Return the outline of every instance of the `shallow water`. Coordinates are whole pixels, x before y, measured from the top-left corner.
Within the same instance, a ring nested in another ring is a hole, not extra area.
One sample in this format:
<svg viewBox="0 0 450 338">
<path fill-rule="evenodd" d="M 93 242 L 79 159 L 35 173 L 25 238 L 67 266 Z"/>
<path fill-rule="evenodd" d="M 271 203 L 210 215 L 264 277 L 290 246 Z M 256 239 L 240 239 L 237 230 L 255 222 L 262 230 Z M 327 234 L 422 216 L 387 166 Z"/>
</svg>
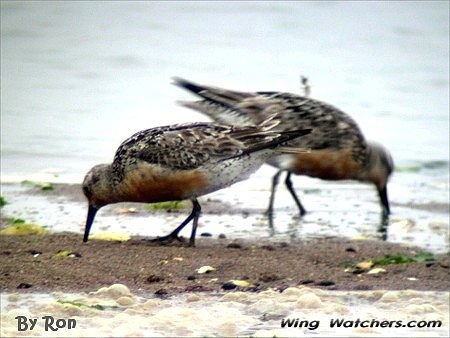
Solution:
<svg viewBox="0 0 450 338">
<path fill-rule="evenodd" d="M 269 199 L 270 177 L 275 172 L 272 168 L 264 167 L 249 180 L 201 198 L 202 212 L 199 223 L 199 234 L 206 231 L 216 237 L 220 234 L 224 234 L 229 238 L 269 238 L 273 240 L 307 239 L 321 237 L 338 237 L 356 239 L 382 239 L 378 230 L 381 222 L 378 198 L 374 188 L 368 185 L 349 183 L 327 183 L 304 177 L 296 177 L 294 180 L 305 206 L 309 212 L 302 219 L 298 215 L 298 211 L 288 191 L 281 184 L 275 197 L 274 225 L 272 229 L 264 213 Z M 408 174 L 395 176 L 390 186 L 393 200 L 393 214 L 389 221 L 387 236 L 387 241 L 422 247 L 425 250 L 438 253 L 449 252 L 448 219 L 448 205 L 443 196 L 448 193 L 448 187 L 442 179 L 436 178 L 432 181 L 422 182 L 416 190 L 422 194 L 441 192 L 441 197 L 429 200 L 421 199 L 404 192 Z M 2 193 L 8 202 L 2 209 L 5 215 L 45 226 L 49 231 L 68 231 L 83 233 L 87 209 L 87 203 L 79 195 L 77 199 L 70 195 L 56 195 L 43 192 L 35 193 L 40 188 L 32 188 L 23 184 L 11 183 L 2 185 Z M 133 236 L 161 236 L 170 232 L 188 216 L 192 204 L 188 201 L 185 207 L 177 212 L 153 211 L 145 204 L 126 203 L 107 206 L 100 209 L 90 234 L 111 233 L 121 233 Z M 187 238 L 190 234 L 190 225 L 181 234 Z M 135 212 L 128 212 L 129 208 L 134 208 Z"/>
</svg>

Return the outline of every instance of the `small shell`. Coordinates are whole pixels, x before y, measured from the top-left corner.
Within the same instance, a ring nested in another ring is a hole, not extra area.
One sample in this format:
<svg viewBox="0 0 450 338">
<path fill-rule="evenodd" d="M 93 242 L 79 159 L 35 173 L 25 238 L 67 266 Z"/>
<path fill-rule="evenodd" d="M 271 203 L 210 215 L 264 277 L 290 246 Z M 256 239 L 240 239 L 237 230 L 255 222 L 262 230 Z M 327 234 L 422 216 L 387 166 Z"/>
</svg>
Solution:
<svg viewBox="0 0 450 338">
<path fill-rule="evenodd" d="M 198 275 L 199 274 L 202 274 L 211 272 L 216 270 L 216 269 L 210 266 L 203 266 L 201 267 L 197 270 Z"/>
<path fill-rule="evenodd" d="M 250 282 L 245 280 L 231 280 L 228 282 L 232 283 L 237 286 L 242 287 L 249 287 L 254 285 Z"/>
<path fill-rule="evenodd" d="M 364 261 L 357 264 L 356 263 L 356 267 L 362 269 L 366 270 L 370 269 L 373 265 L 373 262 L 370 260 L 366 261 Z"/>
<path fill-rule="evenodd" d="M 381 268 L 374 268 L 367 272 L 367 274 L 375 274 L 386 273 L 387 271 L 385 269 Z"/>
</svg>

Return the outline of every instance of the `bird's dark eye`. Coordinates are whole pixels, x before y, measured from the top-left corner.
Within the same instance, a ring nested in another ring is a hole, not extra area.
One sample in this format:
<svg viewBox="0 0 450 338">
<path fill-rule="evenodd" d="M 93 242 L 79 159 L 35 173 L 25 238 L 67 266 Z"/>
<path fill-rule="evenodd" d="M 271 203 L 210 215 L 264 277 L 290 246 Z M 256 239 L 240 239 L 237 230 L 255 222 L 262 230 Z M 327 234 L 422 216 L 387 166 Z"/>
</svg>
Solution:
<svg viewBox="0 0 450 338">
<path fill-rule="evenodd" d="M 92 178 L 92 184 L 95 184 L 100 181 L 100 177 L 97 173 L 96 175 L 93 175 Z"/>
<path fill-rule="evenodd" d="M 87 186 L 83 186 L 83 192 L 85 196 L 89 199 L 92 197 L 92 192 L 90 190 Z"/>
</svg>

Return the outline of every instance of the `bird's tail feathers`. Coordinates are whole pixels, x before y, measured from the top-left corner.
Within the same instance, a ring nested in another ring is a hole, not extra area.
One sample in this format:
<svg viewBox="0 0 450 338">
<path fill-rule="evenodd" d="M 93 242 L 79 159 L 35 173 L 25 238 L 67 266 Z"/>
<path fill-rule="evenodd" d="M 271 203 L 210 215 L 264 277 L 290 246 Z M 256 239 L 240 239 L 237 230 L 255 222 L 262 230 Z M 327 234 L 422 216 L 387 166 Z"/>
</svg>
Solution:
<svg viewBox="0 0 450 338">
<path fill-rule="evenodd" d="M 204 99 L 231 107 L 235 106 L 244 99 L 253 95 L 250 93 L 240 92 L 212 86 L 200 85 L 185 79 L 177 77 L 173 77 L 173 84 L 177 86 L 187 90 L 195 94 Z"/>
</svg>

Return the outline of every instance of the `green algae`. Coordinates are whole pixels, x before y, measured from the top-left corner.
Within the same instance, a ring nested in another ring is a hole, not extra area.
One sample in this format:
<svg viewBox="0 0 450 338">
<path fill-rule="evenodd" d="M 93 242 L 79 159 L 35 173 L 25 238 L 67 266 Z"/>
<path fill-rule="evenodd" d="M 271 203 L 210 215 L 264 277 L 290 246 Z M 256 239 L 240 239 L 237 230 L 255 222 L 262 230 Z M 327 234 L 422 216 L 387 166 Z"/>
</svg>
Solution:
<svg viewBox="0 0 450 338">
<path fill-rule="evenodd" d="M 183 201 L 164 201 L 166 202 L 161 202 L 149 204 L 148 207 L 151 210 L 173 210 L 182 209 L 186 207 L 185 202 Z"/>
<path fill-rule="evenodd" d="M 43 226 L 36 224 L 30 223 L 26 223 L 20 219 L 16 219 L 13 223 L 4 228 L 5 229 L 0 230 L 0 234 L 5 235 L 13 236 L 36 235 L 44 235 L 48 232 Z"/>
</svg>

